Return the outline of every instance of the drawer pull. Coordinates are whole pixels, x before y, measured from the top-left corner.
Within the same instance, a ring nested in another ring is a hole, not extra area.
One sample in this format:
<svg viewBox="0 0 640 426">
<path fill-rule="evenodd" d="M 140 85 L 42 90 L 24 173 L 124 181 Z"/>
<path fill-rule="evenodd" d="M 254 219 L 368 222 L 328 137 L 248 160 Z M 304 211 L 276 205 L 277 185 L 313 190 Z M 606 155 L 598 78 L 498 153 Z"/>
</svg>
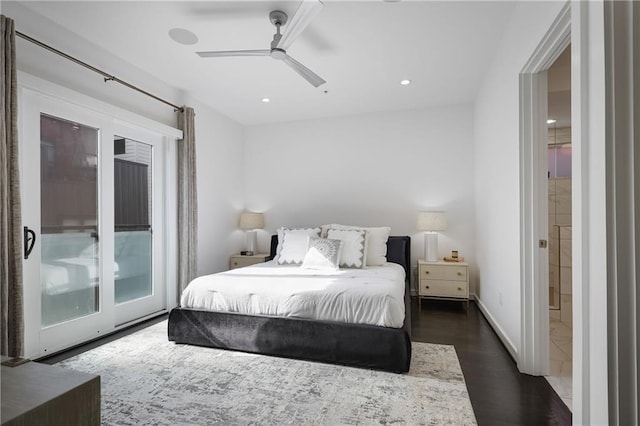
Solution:
<svg viewBox="0 0 640 426">
<path fill-rule="evenodd" d="M 460 276 L 463 274 L 461 272 L 457 272 L 457 275 Z"/>
<path fill-rule="evenodd" d="M 429 289 L 431 287 L 427 286 L 426 285 L 426 289 Z"/>
<path fill-rule="evenodd" d="M 460 287 L 458 287 L 458 291 L 462 291 L 462 288 Z"/>
<path fill-rule="evenodd" d="M 429 274 L 429 273 L 428 269 L 426 272 L 425 270 L 425 274 Z"/>
</svg>

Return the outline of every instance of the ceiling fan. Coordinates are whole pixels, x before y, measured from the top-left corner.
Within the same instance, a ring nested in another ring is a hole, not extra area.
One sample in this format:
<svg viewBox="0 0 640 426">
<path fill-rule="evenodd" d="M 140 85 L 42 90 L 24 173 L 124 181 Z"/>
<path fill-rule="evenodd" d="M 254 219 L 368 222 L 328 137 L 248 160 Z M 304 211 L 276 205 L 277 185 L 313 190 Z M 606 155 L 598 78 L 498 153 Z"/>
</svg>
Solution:
<svg viewBox="0 0 640 426">
<path fill-rule="evenodd" d="M 276 28 L 276 32 L 271 43 L 271 49 L 249 50 L 221 51 L 215 51 L 195 52 L 203 58 L 216 57 L 243 56 L 270 56 L 274 59 L 283 61 L 316 88 L 327 82 L 305 66 L 288 55 L 286 51 L 289 47 L 322 9 L 323 5 L 319 0 L 303 0 L 288 25 L 285 34 L 280 34 L 281 26 L 287 24 L 288 16 L 285 12 L 277 10 L 269 12 L 269 18 L 271 22 Z"/>
</svg>

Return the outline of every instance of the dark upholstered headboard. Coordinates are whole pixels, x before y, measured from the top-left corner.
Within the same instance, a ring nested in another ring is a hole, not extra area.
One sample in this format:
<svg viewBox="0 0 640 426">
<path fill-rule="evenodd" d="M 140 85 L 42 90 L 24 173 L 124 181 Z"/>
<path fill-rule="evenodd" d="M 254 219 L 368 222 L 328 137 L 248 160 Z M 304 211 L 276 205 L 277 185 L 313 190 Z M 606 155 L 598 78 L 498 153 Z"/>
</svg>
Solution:
<svg viewBox="0 0 640 426">
<path fill-rule="evenodd" d="M 405 275 L 408 281 L 409 280 L 411 268 L 410 267 L 411 258 L 410 254 L 411 240 L 409 236 L 390 236 L 387 243 L 387 261 L 399 264 L 405 269 Z M 270 259 L 273 259 L 276 253 L 278 240 L 277 235 L 272 235 L 271 240 L 270 255 Z"/>
</svg>

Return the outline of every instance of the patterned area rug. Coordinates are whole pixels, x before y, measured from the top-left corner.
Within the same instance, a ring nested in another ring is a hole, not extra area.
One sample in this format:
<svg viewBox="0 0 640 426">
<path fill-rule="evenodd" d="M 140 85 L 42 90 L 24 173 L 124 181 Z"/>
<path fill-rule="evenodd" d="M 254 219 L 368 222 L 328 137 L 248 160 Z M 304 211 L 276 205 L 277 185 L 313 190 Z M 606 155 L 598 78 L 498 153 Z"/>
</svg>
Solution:
<svg viewBox="0 0 640 426">
<path fill-rule="evenodd" d="M 251 425 L 343 425 L 394 424 L 417 425 L 476 425 L 475 418 L 459 363 L 453 346 L 413 343 L 413 354 L 410 373 L 398 374 L 348 367 L 176 344 L 167 340 L 167 325 L 165 321 L 57 364 L 63 367 L 100 375 L 102 386 L 102 423 L 108 425 Z"/>
</svg>

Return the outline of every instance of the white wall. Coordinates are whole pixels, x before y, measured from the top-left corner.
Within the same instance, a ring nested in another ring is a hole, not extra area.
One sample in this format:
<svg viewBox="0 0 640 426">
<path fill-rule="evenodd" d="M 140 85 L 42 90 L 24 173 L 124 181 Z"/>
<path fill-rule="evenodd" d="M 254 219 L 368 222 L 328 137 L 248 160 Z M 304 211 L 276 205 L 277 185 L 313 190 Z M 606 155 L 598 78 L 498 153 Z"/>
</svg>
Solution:
<svg viewBox="0 0 640 426">
<path fill-rule="evenodd" d="M 475 251 L 478 259 L 479 279 L 477 294 L 482 307 L 494 321 L 512 353 L 517 352 L 521 342 L 520 240 L 519 135 L 519 74 L 563 6 L 563 2 L 524 2 L 517 5 L 491 67 L 484 80 L 476 100 L 474 109 L 475 167 L 475 221 L 477 230 Z"/>
<path fill-rule="evenodd" d="M 426 209 L 441 209 L 447 213 L 448 227 L 439 237 L 439 254 L 441 258 L 455 248 L 471 263 L 475 264 L 474 233 L 472 110 L 471 104 L 437 108 L 374 114 L 250 127 L 246 130 L 245 165 L 246 205 L 248 209 L 265 212 L 266 229 L 259 235 L 259 245 L 266 251 L 270 234 L 281 226 L 299 226 L 335 223 L 369 226 L 391 226 L 393 235 L 412 235 L 412 261 L 424 255 L 424 236 L 416 230 L 417 212 Z"/>
<path fill-rule="evenodd" d="M 211 109 L 194 99 L 188 97 L 187 104 L 193 107 L 196 113 L 195 122 L 198 207 L 198 275 L 208 274 L 228 269 L 230 254 L 239 252 L 244 244 L 244 234 L 237 229 L 239 214 L 243 206 L 243 144 L 244 130 L 240 124 Z"/>
</svg>

